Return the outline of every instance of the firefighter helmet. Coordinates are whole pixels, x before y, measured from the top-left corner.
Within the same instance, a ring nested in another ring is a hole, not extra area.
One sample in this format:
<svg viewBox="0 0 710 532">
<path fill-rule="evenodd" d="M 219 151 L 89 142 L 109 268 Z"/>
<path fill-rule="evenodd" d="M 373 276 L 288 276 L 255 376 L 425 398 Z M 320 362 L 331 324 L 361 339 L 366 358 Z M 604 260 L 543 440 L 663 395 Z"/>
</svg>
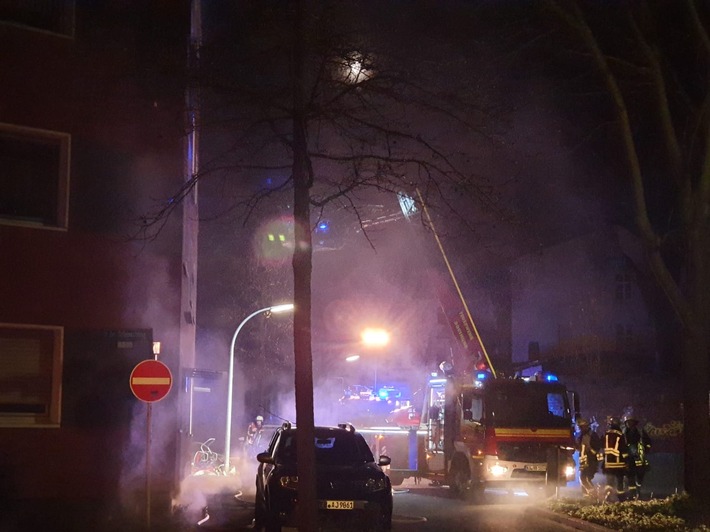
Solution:
<svg viewBox="0 0 710 532">
<path fill-rule="evenodd" d="M 623 423 L 627 423 L 631 422 L 638 423 L 638 418 L 631 412 L 632 413 L 628 413 L 623 416 Z"/>
<path fill-rule="evenodd" d="M 621 423 L 620 419 L 616 416 L 609 416 L 607 420 L 607 421 L 609 428 L 613 429 L 617 429 L 617 430 L 621 428 Z"/>
<path fill-rule="evenodd" d="M 589 421 L 587 419 L 583 418 L 579 417 L 576 422 L 577 426 L 581 428 L 585 427 L 589 427 L 590 425 Z"/>
<path fill-rule="evenodd" d="M 257 415 L 255 419 L 258 422 L 263 422 L 264 420 L 263 416 L 259 415 Z"/>
</svg>

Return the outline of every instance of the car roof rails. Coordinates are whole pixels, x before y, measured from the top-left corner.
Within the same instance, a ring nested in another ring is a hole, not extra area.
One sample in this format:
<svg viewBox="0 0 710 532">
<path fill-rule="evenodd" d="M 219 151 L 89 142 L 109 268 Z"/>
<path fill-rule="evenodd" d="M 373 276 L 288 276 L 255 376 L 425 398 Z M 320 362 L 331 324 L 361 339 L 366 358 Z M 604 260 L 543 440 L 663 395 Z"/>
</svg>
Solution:
<svg viewBox="0 0 710 532">
<path fill-rule="evenodd" d="M 354 426 L 350 423 L 341 423 L 337 425 L 339 427 L 338 428 L 346 430 L 354 433 L 356 431 L 355 430 Z"/>
</svg>

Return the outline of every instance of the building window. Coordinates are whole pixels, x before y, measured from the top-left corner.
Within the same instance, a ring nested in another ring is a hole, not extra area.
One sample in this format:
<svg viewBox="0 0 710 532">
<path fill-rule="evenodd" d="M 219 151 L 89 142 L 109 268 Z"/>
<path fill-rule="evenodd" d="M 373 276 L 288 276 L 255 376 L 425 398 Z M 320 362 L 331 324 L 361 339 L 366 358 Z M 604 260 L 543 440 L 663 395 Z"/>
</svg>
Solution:
<svg viewBox="0 0 710 532">
<path fill-rule="evenodd" d="M 73 37 L 75 24 L 75 0 L 3 0 L 0 4 L 0 21 L 66 36 Z"/>
<path fill-rule="evenodd" d="M 60 400 L 63 342 L 63 327 L 9 324 L 0 324 L 0 426 L 9 427 L 23 426 L 32 427 L 58 427 L 60 422 Z"/>
<path fill-rule="evenodd" d="M 68 218 L 69 167 L 70 134 L 16 126 L 0 123 L 0 166 L 3 170 L 0 174 L 0 223 L 66 229 Z"/>
<path fill-rule="evenodd" d="M 617 274 L 615 280 L 615 299 L 618 301 L 625 301 L 631 299 L 631 288 L 632 284 L 631 275 L 627 274 Z"/>
</svg>

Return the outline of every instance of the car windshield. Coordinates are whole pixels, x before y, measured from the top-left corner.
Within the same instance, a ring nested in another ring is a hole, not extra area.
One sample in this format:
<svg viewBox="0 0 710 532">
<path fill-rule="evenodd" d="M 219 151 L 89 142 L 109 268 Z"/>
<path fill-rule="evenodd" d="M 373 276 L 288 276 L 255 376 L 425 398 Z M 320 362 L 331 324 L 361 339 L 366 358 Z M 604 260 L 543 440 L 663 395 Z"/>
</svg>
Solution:
<svg viewBox="0 0 710 532">
<path fill-rule="evenodd" d="M 348 465 L 375 461 L 372 453 L 362 437 L 353 433 L 344 431 L 316 431 L 314 443 L 316 463 L 320 465 Z M 296 463 L 296 430 L 288 432 L 284 432 L 281 436 L 275 454 L 276 461 L 280 463 Z"/>
</svg>

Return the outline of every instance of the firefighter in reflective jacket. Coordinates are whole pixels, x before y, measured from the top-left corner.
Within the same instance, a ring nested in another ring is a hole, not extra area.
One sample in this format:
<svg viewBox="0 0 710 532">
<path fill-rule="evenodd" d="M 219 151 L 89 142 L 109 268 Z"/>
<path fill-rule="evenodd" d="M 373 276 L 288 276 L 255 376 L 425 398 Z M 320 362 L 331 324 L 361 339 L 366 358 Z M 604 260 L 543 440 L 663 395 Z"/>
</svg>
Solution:
<svg viewBox="0 0 710 532">
<path fill-rule="evenodd" d="M 651 448 L 651 440 L 644 428 L 638 426 L 638 420 L 633 413 L 629 413 L 624 416 L 624 427 L 623 432 L 626 443 L 628 447 L 628 474 L 627 472 L 629 495 L 632 498 L 638 498 L 640 489 L 646 472 L 649 468 L 648 455 Z"/>
<path fill-rule="evenodd" d="M 256 446 L 260 443 L 261 436 L 263 431 L 263 425 L 264 419 L 262 415 L 257 415 L 253 421 L 249 425 L 247 429 L 247 434 L 245 440 L 245 448 L 252 448 Z"/>
<path fill-rule="evenodd" d="M 625 493 L 624 482 L 624 478 L 627 473 L 628 447 L 622 432 L 620 419 L 618 417 L 610 416 L 607 421 L 607 429 L 604 435 L 604 442 L 602 466 L 602 471 L 606 477 L 605 496 L 606 500 L 614 499 L 619 500 L 624 498 Z"/>
<path fill-rule="evenodd" d="M 579 467 L 580 481 L 583 495 L 589 495 L 594 489 L 592 480 L 598 469 L 598 454 L 601 449 L 601 441 L 599 435 L 591 429 L 589 422 L 583 418 L 579 418 L 577 422 L 580 432 L 576 439 L 577 448 L 579 452 Z"/>
</svg>

